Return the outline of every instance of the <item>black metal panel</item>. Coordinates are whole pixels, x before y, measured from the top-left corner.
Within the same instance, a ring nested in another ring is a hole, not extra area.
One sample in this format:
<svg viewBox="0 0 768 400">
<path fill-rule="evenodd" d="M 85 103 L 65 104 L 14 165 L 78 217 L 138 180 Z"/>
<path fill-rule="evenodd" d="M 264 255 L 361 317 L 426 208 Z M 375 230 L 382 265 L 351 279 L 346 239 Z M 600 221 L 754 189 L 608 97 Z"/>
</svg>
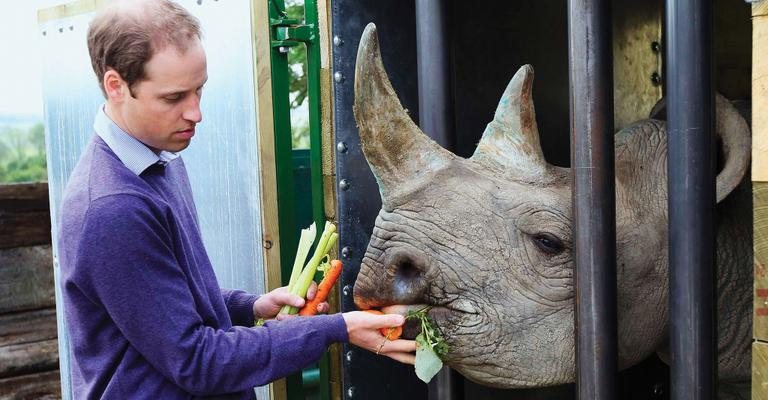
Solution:
<svg viewBox="0 0 768 400">
<path fill-rule="evenodd" d="M 714 271 L 715 249 L 714 222 L 715 218 L 714 107 L 712 63 L 712 2 L 708 0 L 667 0 L 667 41 L 666 46 L 667 84 L 668 176 L 670 302 L 670 338 L 672 399 L 714 399 L 717 372 L 715 276 Z"/>
<path fill-rule="evenodd" d="M 334 93 L 334 110 L 337 150 L 336 166 L 338 189 L 338 225 L 340 233 L 339 244 L 346 267 L 341 278 L 343 291 L 341 305 L 343 312 L 356 309 L 352 297 L 352 289 L 381 204 L 378 188 L 360 147 L 358 133 L 353 113 L 354 92 L 353 87 L 355 62 L 360 36 L 366 24 L 373 22 L 377 25 L 383 61 L 393 85 L 403 104 L 415 119 L 418 102 L 414 5 L 412 0 L 333 0 L 332 4 Z M 342 359 L 343 399 L 425 399 L 427 386 L 416 377 L 412 366 L 402 364 L 348 344 L 343 346 Z"/>
</svg>

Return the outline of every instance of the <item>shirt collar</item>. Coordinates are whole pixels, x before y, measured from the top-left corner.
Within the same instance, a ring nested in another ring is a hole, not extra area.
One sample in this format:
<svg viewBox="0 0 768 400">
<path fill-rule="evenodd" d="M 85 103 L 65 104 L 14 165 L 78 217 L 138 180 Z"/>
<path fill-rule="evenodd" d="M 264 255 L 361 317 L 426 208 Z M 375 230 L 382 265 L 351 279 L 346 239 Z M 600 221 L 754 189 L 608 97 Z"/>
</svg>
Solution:
<svg viewBox="0 0 768 400">
<path fill-rule="evenodd" d="M 110 148 L 126 167 L 138 176 L 149 167 L 155 164 L 165 165 L 166 164 L 179 156 L 179 154 L 166 151 L 161 151 L 158 155 L 144 144 L 124 131 L 113 121 L 106 114 L 102 105 L 96 115 L 94 123 L 94 129 L 96 133 Z"/>
</svg>

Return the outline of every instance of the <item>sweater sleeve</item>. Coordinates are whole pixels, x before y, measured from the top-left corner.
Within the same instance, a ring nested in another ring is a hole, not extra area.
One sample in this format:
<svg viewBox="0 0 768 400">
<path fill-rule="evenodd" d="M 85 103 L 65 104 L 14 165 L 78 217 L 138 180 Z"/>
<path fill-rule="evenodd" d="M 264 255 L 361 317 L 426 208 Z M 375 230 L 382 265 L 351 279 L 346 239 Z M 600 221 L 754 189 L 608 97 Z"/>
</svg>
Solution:
<svg viewBox="0 0 768 400">
<path fill-rule="evenodd" d="M 75 263 L 76 278 L 72 280 L 90 300 L 104 309 L 126 340 L 158 371 L 181 388 L 194 395 L 212 395 L 243 390 L 262 385 L 294 372 L 317 361 L 330 343 L 348 341 L 346 326 L 341 314 L 319 316 L 306 318 L 298 317 L 279 322 L 270 322 L 263 327 L 251 328 L 236 326 L 226 330 L 208 327 L 199 313 L 185 273 L 176 258 L 172 236 L 173 220 L 169 212 L 140 197 L 129 195 L 115 195 L 93 201 L 87 213 Z"/>
<path fill-rule="evenodd" d="M 244 326 L 254 326 L 255 318 L 253 310 L 253 304 L 259 296 L 247 293 L 241 290 L 236 290 L 222 289 L 221 291 L 225 304 L 227 308 L 233 325 Z"/>
</svg>

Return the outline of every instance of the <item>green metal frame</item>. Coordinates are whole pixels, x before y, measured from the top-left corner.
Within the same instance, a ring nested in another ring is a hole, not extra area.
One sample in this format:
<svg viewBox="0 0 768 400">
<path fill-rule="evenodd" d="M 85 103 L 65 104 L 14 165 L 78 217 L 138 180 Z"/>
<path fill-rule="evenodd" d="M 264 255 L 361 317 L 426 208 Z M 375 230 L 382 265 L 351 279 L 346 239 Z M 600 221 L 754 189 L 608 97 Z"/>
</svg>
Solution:
<svg viewBox="0 0 768 400">
<path fill-rule="evenodd" d="M 311 197 L 312 218 L 321 231 L 325 221 L 322 170 L 322 155 L 320 93 L 320 59 L 319 28 L 317 0 L 305 0 L 305 21 L 287 18 L 284 0 L 269 0 L 269 11 L 273 106 L 275 141 L 275 153 L 280 241 L 281 276 L 284 284 L 288 282 L 298 242 L 299 232 L 302 227 L 297 226 L 296 207 L 301 202 L 296 199 L 294 176 L 295 165 L 293 156 L 290 114 L 288 59 L 288 48 L 304 44 L 307 52 L 307 77 L 309 109 Z M 324 356 L 319 363 L 319 374 L 317 369 L 307 369 L 301 374 L 296 374 L 287 378 L 288 400 L 305 399 L 305 388 L 319 387 L 320 399 L 329 399 L 330 395 L 328 357 Z"/>
</svg>

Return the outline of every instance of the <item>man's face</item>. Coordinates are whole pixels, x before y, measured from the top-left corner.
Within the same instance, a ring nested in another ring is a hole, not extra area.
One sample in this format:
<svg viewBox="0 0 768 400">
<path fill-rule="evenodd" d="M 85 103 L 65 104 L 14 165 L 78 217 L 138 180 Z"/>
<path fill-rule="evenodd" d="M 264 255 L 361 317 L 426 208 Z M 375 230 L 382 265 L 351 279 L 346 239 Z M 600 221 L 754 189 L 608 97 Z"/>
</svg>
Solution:
<svg viewBox="0 0 768 400">
<path fill-rule="evenodd" d="M 188 146 L 195 132 L 195 125 L 202 120 L 200 102 L 203 86 L 207 79 L 207 69 L 205 53 L 199 40 L 195 39 L 181 55 L 174 46 L 168 46 L 155 54 L 145 65 L 145 73 L 146 79 L 136 83 L 132 88 L 133 96 L 125 96 L 121 109 L 123 128 L 134 137 L 156 151 L 162 150 L 176 152 L 183 150 Z"/>
</svg>

